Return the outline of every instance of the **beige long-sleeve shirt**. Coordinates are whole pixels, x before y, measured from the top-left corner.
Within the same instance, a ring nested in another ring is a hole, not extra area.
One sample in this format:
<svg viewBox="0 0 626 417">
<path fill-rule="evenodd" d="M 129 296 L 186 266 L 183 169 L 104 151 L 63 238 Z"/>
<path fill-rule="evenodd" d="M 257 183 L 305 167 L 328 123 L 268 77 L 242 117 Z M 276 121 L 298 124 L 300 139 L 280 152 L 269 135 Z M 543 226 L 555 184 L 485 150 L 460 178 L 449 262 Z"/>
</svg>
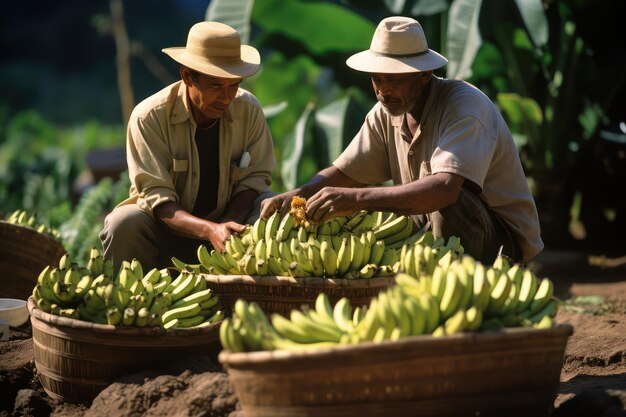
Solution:
<svg viewBox="0 0 626 417">
<path fill-rule="evenodd" d="M 169 201 L 179 204 L 187 211 L 191 212 L 199 194 L 200 162 L 194 138 L 196 125 L 191 114 L 185 83 L 179 81 L 150 96 L 135 107 L 128 124 L 127 139 L 127 159 L 131 184 L 129 197 L 119 205 L 136 204 L 153 218 L 153 209 L 161 203 Z M 216 209 L 206 217 L 210 220 L 218 219 L 234 195 L 243 190 L 251 189 L 260 193 L 269 190 L 274 162 L 272 138 L 259 102 L 251 93 L 241 88 L 220 120 L 219 148 L 220 174 Z M 239 167 L 240 160 L 245 152 L 251 154 L 248 167 Z"/>
</svg>

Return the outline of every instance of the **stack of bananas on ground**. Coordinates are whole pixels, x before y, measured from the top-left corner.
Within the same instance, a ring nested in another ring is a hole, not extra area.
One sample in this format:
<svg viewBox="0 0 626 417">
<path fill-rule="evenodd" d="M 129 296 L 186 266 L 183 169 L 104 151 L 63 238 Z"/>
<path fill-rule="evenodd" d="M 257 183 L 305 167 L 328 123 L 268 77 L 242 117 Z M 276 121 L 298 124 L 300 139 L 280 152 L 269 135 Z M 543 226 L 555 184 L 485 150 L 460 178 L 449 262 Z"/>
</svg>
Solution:
<svg viewBox="0 0 626 417">
<path fill-rule="evenodd" d="M 44 234 L 57 240 L 61 239 L 60 238 L 60 232 L 44 224 L 39 223 L 37 219 L 35 214 L 30 214 L 24 210 L 18 209 L 10 214 L 5 220 L 8 223 L 31 228 L 36 230 L 38 232 Z"/>
<path fill-rule="evenodd" d="M 32 291 L 33 298 L 39 309 L 52 314 L 103 324 L 143 327 L 187 328 L 208 326 L 221 320 L 224 316 L 219 304 L 219 298 L 206 285 L 205 279 L 200 275 L 188 270 L 180 271 L 176 278 L 172 277 L 167 268 L 159 270 L 155 268 L 144 274 L 142 266 L 138 260 L 124 261 L 119 271 L 114 273 L 111 260 L 101 256 L 99 250 L 94 248 L 90 253 L 86 268 L 71 262 L 67 254 L 60 259 L 58 267 L 48 266 L 41 271 L 37 284 Z"/>
<path fill-rule="evenodd" d="M 348 299 L 344 297 L 333 306 L 325 293 L 319 293 L 314 306 L 291 311 L 288 318 L 274 312 L 269 319 L 255 302 L 248 303 L 241 299 L 236 302 L 233 315 L 223 321 L 220 327 L 220 339 L 224 350 L 235 352 L 281 349 L 293 350 L 326 347 L 370 341 L 397 340 L 406 336 L 430 334 L 437 337 L 463 332 L 475 332 L 522 326 L 534 328 L 551 328 L 559 303 L 553 296 L 553 282 L 547 278 L 539 279 L 531 270 L 509 264 L 500 256 L 493 265 L 486 266 L 466 255 L 450 262 L 436 263 L 432 275 L 423 270 L 418 278 L 402 271 L 395 276 L 396 285 L 378 293 L 367 306 L 352 308 Z"/>
<path fill-rule="evenodd" d="M 260 218 L 240 235 L 233 235 L 226 243 L 226 251 L 222 254 L 203 245 L 198 246 L 197 256 L 200 263 L 192 267 L 217 275 L 267 275 L 301 277 L 318 277 L 351 279 L 370 278 L 376 276 L 390 276 L 402 269 L 401 259 L 406 250 L 417 244 L 430 246 L 434 261 L 440 248 L 453 251 L 457 256 L 463 253 L 463 249 L 457 237 L 445 244 L 443 239 L 435 240 L 430 231 L 414 233 L 412 217 L 379 211 L 370 212 L 361 211 L 352 216 L 336 217 L 316 226 L 300 220 L 291 212 L 283 216 L 277 211 L 266 221 Z M 180 269 L 187 266 L 173 260 L 176 267 Z"/>
</svg>

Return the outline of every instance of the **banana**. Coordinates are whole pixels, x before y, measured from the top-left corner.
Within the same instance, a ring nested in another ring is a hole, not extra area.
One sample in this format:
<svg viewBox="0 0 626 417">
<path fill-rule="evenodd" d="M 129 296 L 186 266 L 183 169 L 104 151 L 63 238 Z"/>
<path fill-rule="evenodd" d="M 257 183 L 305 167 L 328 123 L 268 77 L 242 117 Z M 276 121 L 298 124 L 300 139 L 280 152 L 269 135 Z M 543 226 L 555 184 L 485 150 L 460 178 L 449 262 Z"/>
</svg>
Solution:
<svg viewBox="0 0 626 417">
<path fill-rule="evenodd" d="M 464 292 L 465 290 L 461 283 L 455 270 L 449 269 L 446 273 L 446 282 L 444 291 L 440 303 L 441 319 L 446 320 L 456 313 L 459 309 L 461 301 L 465 296 Z"/>
<path fill-rule="evenodd" d="M 313 272 L 313 276 L 319 277 L 323 277 L 325 268 L 324 267 L 324 263 L 321 256 L 321 252 L 318 246 L 313 244 L 308 246 L 307 254 L 312 266 Z"/>
<path fill-rule="evenodd" d="M 536 275 L 533 271 L 529 269 L 525 269 L 523 273 L 522 282 L 519 292 L 519 297 L 518 295 L 519 302 L 516 308 L 516 312 L 520 313 L 526 311 L 532 302 L 536 292 L 538 288 L 539 282 Z"/>
<path fill-rule="evenodd" d="M 379 263 L 379 265 L 394 265 L 400 259 L 396 250 L 397 249 L 389 248 L 385 248 L 383 252 L 383 254 L 382 258 Z"/>
<path fill-rule="evenodd" d="M 334 249 L 331 242 L 328 240 L 323 240 L 320 245 L 320 256 L 323 267 L 325 277 L 334 277 L 336 273 L 338 265 L 337 262 L 337 254 Z"/>
<path fill-rule="evenodd" d="M 117 284 L 122 287 L 126 289 L 130 289 L 131 288 L 135 281 L 135 277 L 130 268 L 122 267 L 118 273 Z"/>
<path fill-rule="evenodd" d="M 427 323 L 427 314 L 428 312 L 423 309 L 418 299 L 411 296 L 406 296 L 402 301 L 402 308 L 407 311 L 411 325 L 409 335 L 419 335 L 424 334 L 426 329 Z"/>
<path fill-rule="evenodd" d="M 371 278 L 371 277 L 375 276 L 378 271 L 378 266 L 375 264 L 366 264 L 357 271 L 354 272 L 358 272 L 358 278 L 365 279 Z"/>
<path fill-rule="evenodd" d="M 288 270 L 284 268 L 282 264 L 277 257 L 270 255 L 267 260 L 266 263 L 268 267 L 269 274 L 275 276 L 288 276 Z"/>
<path fill-rule="evenodd" d="M 276 238 L 277 231 L 280 225 L 281 221 L 281 216 L 280 211 L 275 211 L 267 220 L 265 228 L 265 233 L 264 237 L 266 242 L 273 238 Z"/>
<path fill-rule="evenodd" d="M 344 224 L 343 229 L 347 231 L 352 232 L 366 217 L 368 213 L 366 210 L 361 210 L 352 215 L 346 223 Z"/>
<path fill-rule="evenodd" d="M 505 272 L 501 272 L 501 270 L 496 270 L 496 274 L 499 274 L 491 291 L 490 298 L 486 311 L 491 316 L 499 316 L 503 311 L 504 303 L 509 295 L 512 283 L 508 276 Z"/>
<path fill-rule="evenodd" d="M 205 269 L 210 270 L 211 270 L 212 264 L 212 259 L 207 247 L 203 244 L 202 244 L 198 246 L 197 251 L 197 257 L 200 263 Z"/>
<path fill-rule="evenodd" d="M 260 276 L 265 276 L 269 275 L 269 266 L 266 260 L 264 259 L 258 259 L 257 257 L 256 266 L 256 274 Z"/>
<path fill-rule="evenodd" d="M 173 265 L 177 270 L 182 271 L 188 269 L 188 266 L 185 262 L 178 258 L 174 256 L 171 259 L 171 261 Z"/>
<path fill-rule="evenodd" d="M 383 240 L 379 241 L 375 241 L 371 246 L 370 255 L 367 263 L 378 265 L 380 264 L 384 253 L 385 248 L 385 244 Z"/>
<path fill-rule="evenodd" d="M 395 241 L 399 240 L 395 238 L 397 234 L 402 232 L 408 227 L 407 224 L 413 220 L 410 217 L 402 215 L 388 221 L 386 221 L 381 225 L 373 230 L 376 240 L 385 240 L 386 245 L 388 241 L 387 239 L 391 239 L 389 241 Z"/>
<path fill-rule="evenodd" d="M 442 247 L 437 253 L 437 264 L 443 268 L 445 269 L 449 268 L 451 263 L 455 260 L 455 257 L 454 252 L 445 247 Z"/>
<path fill-rule="evenodd" d="M 402 228 L 395 233 L 383 238 L 386 244 L 391 247 L 395 246 L 399 246 L 403 244 L 407 238 L 413 234 L 414 226 L 414 222 L 410 216 L 401 216 L 406 219 Z"/>
<path fill-rule="evenodd" d="M 431 294 L 434 296 L 438 303 L 440 303 L 442 299 L 447 283 L 446 276 L 446 272 L 441 266 L 437 265 L 434 270 L 432 276 L 431 290 Z"/>
<path fill-rule="evenodd" d="M 455 260 L 452 264 L 454 268 L 462 288 L 463 292 L 463 296 L 461 299 L 459 306 L 461 308 L 468 308 L 471 303 L 474 294 L 473 289 L 474 282 L 473 277 L 468 274 L 466 268 L 461 264 L 459 260 Z"/>
<path fill-rule="evenodd" d="M 296 238 L 294 239 L 298 242 L 306 242 L 308 239 L 309 234 L 306 229 L 305 227 L 299 227 L 297 231 Z"/>
<path fill-rule="evenodd" d="M 279 225 L 277 229 L 275 237 L 277 241 L 284 241 L 288 238 L 289 234 L 295 225 L 295 219 L 291 213 L 287 213 L 281 220 Z"/>
<path fill-rule="evenodd" d="M 314 308 L 318 316 L 322 321 L 328 325 L 338 325 L 334 317 L 334 310 L 329 298 L 327 294 L 321 291 L 317 296 L 315 301 Z"/>
<path fill-rule="evenodd" d="M 71 260 L 69 254 L 65 253 L 59 260 L 58 267 L 58 269 L 64 271 L 70 268 L 71 268 Z"/>
<path fill-rule="evenodd" d="M 107 324 L 115 326 L 121 324 L 123 317 L 123 313 L 115 306 L 110 306 L 112 307 L 108 307 L 105 311 L 105 315 L 107 320 Z"/>
<path fill-rule="evenodd" d="M 306 272 L 308 277 L 314 274 L 312 260 L 308 256 L 304 246 L 298 245 L 294 254 L 299 268 Z"/>
<path fill-rule="evenodd" d="M 482 323 L 483 312 L 475 306 L 471 306 L 465 311 L 466 321 L 466 329 L 469 331 L 477 331 L 480 327 Z"/>
<path fill-rule="evenodd" d="M 339 342 L 343 332 L 335 327 L 328 327 L 311 319 L 311 318 L 299 310 L 292 310 L 290 314 L 290 319 L 294 326 L 301 328 L 309 337 L 309 342 L 326 342 L 330 341 L 335 342 Z"/>
<path fill-rule="evenodd" d="M 535 295 L 528 308 L 529 314 L 534 315 L 540 311 L 549 303 L 552 298 L 554 291 L 554 287 L 553 283 L 548 277 L 541 279 Z"/>
<path fill-rule="evenodd" d="M 339 329 L 345 332 L 351 332 L 354 328 L 352 320 L 352 310 L 349 299 L 347 297 L 343 297 L 338 300 L 333 309 L 332 316 L 335 322 Z"/>
<path fill-rule="evenodd" d="M 256 243 L 254 251 L 255 256 L 257 260 L 257 262 L 262 259 L 263 261 L 266 259 L 267 251 L 267 247 L 265 238 L 262 238 Z"/>
<path fill-rule="evenodd" d="M 401 272 L 395 275 L 395 283 L 400 287 L 407 291 L 411 292 L 416 295 L 419 295 L 420 281 L 415 277 L 403 272 Z"/>
<path fill-rule="evenodd" d="M 498 255 L 494 261 L 492 268 L 500 271 L 503 273 L 507 273 L 510 267 L 510 264 L 506 257 L 502 256 L 503 255 Z"/>
<path fill-rule="evenodd" d="M 278 245 L 279 253 L 281 258 L 286 260 L 288 263 L 293 262 L 293 257 L 292 252 L 289 246 L 289 242 L 287 241 L 281 241 Z"/>
<path fill-rule="evenodd" d="M 359 237 L 354 234 L 350 236 L 350 256 L 351 262 L 348 268 L 350 270 L 359 270 L 363 261 L 364 253 L 364 247 Z"/>
<path fill-rule="evenodd" d="M 260 217 L 254 222 L 251 233 L 253 243 L 256 244 L 260 239 L 264 239 L 265 237 L 265 232 L 267 221 Z"/>
<path fill-rule="evenodd" d="M 181 280 L 179 284 L 175 286 L 171 293 L 172 297 L 172 301 L 175 302 L 185 297 L 191 293 L 196 284 L 196 278 L 194 274 L 190 273 L 183 273 L 184 275 L 183 279 Z"/>
<path fill-rule="evenodd" d="M 200 304 L 212 298 L 217 298 L 214 294 L 212 289 L 209 288 L 202 290 L 190 294 L 184 297 L 179 299 L 172 304 L 170 308 L 177 308 L 186 306 L 190 304 L 198 303 Z"/>
<path fill-rule="evenodd" d="M 467 324 L 466 311 L 463 309 L 459 309 L 461 310 L 456 311 L 452 316 L 445 320 L 444 325 L 445 334 L 450 335 L 457 333 L 464 332 L 467 328 Z"/>
<path fill-rule="evenodd" d="M 382 328 L 384 328 L 384 339 L 388 339 L 390 337 L 391 333 L 398 323 L 397 323 L 394 315 L 391 309 L 388 293 L 389 290 L 379 292 L 377 298 L 377 311 L 378 319 Z"/>
<path fill-rule="evenodd" d="M 198 315 L 202 309 L 199 302 L 189 304 L 182 307 L 174 308 L 170 307 L 167 311 L 163 313 L 162 318 L 162 322 L 166 323 L 174 319 L 181 319 Z"/>
<path fill-rule="evenodd" d="M 352 259 L 351 254 L 351 242 L 350 237 L 343 237 L 341 245 L 337 253 L 337 263 L 336 276 L 343 277 L 350 268 Z"/>
<path fill-rule="evenodd" d="M 397 324 L 396 328 L 398 329 L 399 337 L 411 335 L 412 326 L 411 317 L 408 311 L 404 307 L 405 293 L 398 287 L 392 287 L 387 293 L 389 305 Z"/>
<path fill-rule="evenodd" d="M 491 287 L 487 279 L 485 267 L 482 263 L 478 262 L 474 263 L 473 284 L 473 295 L 471 304 L 483 312 L 487 307 L 490 299 Z"/>
<path fill-rule="evenodd" d="M 310 335 L 301 327 L 296 325 L 291 321 L 285 317 L 277 313 L 272 313 L 270 317 L 271 317 L 271 324 L 278 334 L 282 337 L 298 343 L 310 343 L 313 341 Z"/>
<path fill-rule="evenodd" d="M 122 320 L 122 325 L 126 326 L 130 326 L 134 324 L 134 321 L 136 317 L 136 313 L 135 309 L 131 307 L 128 307 L 124 310 Z"/>
<path fill-rule="evenodd" d="M 554 298 L 549 300 L 549 301 L 542 309 L 531 315 L 529 310 L 521 316 L 532 324 L 536 324 L 540 322 L 543 318 L 547 316 L 553 318 L 555 317 L 558 309 L 558 301 Z"/>
</svg>

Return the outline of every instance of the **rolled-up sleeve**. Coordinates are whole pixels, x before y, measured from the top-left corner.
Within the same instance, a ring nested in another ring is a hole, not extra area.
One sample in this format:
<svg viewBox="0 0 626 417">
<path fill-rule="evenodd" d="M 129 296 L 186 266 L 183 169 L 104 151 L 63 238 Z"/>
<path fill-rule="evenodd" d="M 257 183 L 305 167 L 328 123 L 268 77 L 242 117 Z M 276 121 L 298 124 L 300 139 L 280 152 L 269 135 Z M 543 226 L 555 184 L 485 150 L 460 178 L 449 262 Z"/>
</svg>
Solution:
<svg viewBox="0 0 626 417">
<path fill-rule="evenodd" d="M 160 204 L 168 201 L 179 202 L 179 197 L 175 189 L 171 172 L 172 158 L 166 138 L 157 121 L 134 116 L 130 120 L 128 126 L 127 159 L 131 184 L 137 194 L 137 205 L 153 218 L 153 209 Z"/>
</svg>

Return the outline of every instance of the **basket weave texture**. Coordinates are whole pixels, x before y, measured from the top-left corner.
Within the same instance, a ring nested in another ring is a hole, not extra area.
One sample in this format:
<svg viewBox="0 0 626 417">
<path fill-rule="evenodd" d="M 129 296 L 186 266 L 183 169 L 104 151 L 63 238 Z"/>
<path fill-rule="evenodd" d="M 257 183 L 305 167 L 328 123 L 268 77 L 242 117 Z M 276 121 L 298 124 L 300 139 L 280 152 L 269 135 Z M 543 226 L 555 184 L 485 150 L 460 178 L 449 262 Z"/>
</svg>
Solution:
<svg viewBox="0 0 626 417">
<path fill-rule="evenodd" d="M 244 353 L 221 352 L 218 358 L 227 371 L 245 417 L 299 417 L 394 416 L 447 417 L 451 416 L 544 417 L 551 415 L 558 388 L 567 339 L 574 332 L 570 325 L 561 325 L 551 329 L 510 328 L 499 332 L 459 334 L 445 337 L 417 336 L 376 344 L 370 342 L 309 351 L 271 351 Z"/>
<path fill-rule="evenodd" d="M 395 283 L 394 277 L 378 277 L 366 279 L 349 280 L 345 279 L 333 279 L 317 277 L 306 277 L 300 278 L 277 276 L 218 275 L 205 274 L 205 278 L 208 286 L 219 296 L 224 307 L 232 309 L 236 300 L 242 298 L 249 302 L 256 301 L 266 314 L 274 313 L 287 314 L 293 309 L 299 309 L 303 305 L 313 306 L 320 291 L 326 293 L 333 304 L 341 298 L 346 296 L 350 301 L 352 306 L 369 305 L 371 298 L 377 295 L 379 291 L 384 290 Z"/>
<path fill-rule="evenodd" d="M 196 356 L 208 356 L 216 358 L 221 346 L 219 340 L 219 322 L 205 328 L 175 329 L 164 329 L 160 327 L 120 327 L 99 324 L 48 314 L 38 309 L 32 297 L 28 301 L 28 307 L 31 317 L 35 363 L 40 382 L 48 395 L 55 399 L 67 402 L 82 403 L 89 402 L 117 378 L 123 375 L 146 369 L 172 359 Z"/>
<path fill-rule="evenodd" d="M 27 300 L 37 282 L 37 277 L 46 266 L 58 264 L 61 257 L 65 254 L 65 250 L 60 242 L 31 228 L 12 224 L 5 221 L 0 221 L 0 297 Z"/>
</svg>

